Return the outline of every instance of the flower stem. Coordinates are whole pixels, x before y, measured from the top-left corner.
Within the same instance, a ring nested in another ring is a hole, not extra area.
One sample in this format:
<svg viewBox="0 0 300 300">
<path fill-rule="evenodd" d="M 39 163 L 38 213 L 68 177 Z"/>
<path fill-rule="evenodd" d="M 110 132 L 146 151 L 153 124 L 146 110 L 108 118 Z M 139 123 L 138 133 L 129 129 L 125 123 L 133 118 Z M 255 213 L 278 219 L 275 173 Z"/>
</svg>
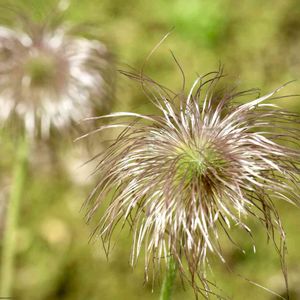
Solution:
<svg viewBox="0 0 300 300">
<path fill-rule="evenodd" d="M 23 137 L 19 139 L 17 146 L 17 151 L 15 163 L 12 187 L 6 215 L 6 221 L 3 240 L 2 249 L 1 274 L 0 296 L 5 297 L 10 297 L 12 290 L 13 275 L 14 269 L 14 263 L 16 244 L 16 232 L 18 221 L 19 212 L 19 208 L 26 176 L 27 170 L 28 150 L 28 146 L 27 139 Z"/>
<path fill-rule="evenodd" d="M 168 262 L 168 264 L 165 277 L 163 283 L 161 290 L 160 299 L 161 300 L 171 300 L 172 293 L 175 279 L 176 277 L 176 273 L 177 269 L 176 264 L 173 258 L 170 255 Z"/>
</svg>

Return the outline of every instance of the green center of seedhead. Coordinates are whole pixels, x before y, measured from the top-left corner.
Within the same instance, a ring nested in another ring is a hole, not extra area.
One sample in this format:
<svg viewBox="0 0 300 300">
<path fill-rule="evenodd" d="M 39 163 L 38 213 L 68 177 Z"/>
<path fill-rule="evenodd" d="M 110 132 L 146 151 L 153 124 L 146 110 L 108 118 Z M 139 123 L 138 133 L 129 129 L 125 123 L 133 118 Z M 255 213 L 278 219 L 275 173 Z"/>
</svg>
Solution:
<svg viewBox="0 0 300 300">
<path fill-rule="evenodd" d="M 30 82 L 31 86 L 36 87 L 43 87 L 50 84 L 51 85 L 56 78 L 57 76 L 57 65 L 55 61 L 52 57 L 44 55 L 38 55 L 40 56 L 31 57 L 27 62 L 25 65 L 25 74 L 30 78 Z"/>
<path fill-rule="evenodd" d="M 176 173 L 176 177 L 180 180 L 184 179 L 185 182 L 189 182 L 194 179 L 203 177 L 207 175 L 210 170 L 218 171 L 224 167 L 226 163 L 221 154 L 211 143 L 206 142 L 204 143 L 200 143 L 197 145 L 183 145 L 177 149 L 177 154 L 179 157 L 177 164 Z"/>
</svg>

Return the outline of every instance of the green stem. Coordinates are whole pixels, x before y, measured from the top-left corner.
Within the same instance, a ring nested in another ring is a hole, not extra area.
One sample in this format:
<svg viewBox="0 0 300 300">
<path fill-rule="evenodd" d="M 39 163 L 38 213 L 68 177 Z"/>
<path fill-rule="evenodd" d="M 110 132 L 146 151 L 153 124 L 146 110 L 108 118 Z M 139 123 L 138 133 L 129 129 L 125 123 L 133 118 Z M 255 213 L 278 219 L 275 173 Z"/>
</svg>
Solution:
<svg viewBox="0 0 300 300">
<path fill-rule="evenodd" d="M 20 201 L 21 201 L 27 170 L 28 150 L 27 138 L 21 137 L 18 142 L 16 158 L 15 162 L 13 183 L 11 188 L 11 192 L 6 215 L 6 221 L 3 240 L 2 249 L 1 274 L 0 296 L 5 297 L 10 297 L 11 295 L 12 286 L 14 269 L 14 263 L 16 244 L 16 232 L 18 221 Z"/>
<path fill-rule="evenodd" d="M 161 300 L 171 300 L 172 293 L 175 279 L 176 277 L 176 273 L 177 269 L 176 264 L 173 258 L 172 259 L 171 255 L 168 261 L 168 264 L 165 277 L 163 283 L 161 290 L 160 299 Z"/>
</svg>

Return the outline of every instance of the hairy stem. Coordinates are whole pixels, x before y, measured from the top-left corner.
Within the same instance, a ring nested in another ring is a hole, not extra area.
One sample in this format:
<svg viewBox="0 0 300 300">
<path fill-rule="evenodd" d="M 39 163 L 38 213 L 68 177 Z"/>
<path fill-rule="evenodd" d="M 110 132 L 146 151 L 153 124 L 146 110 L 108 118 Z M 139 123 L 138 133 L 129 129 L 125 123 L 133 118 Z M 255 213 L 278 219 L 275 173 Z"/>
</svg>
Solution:
<svg viewBox="0 0 300 300">
<path fill-rule="evenodd" d="M 176 264 L 173 258 L 173 257 L 170 256 L 168 262 L 168 264 L 165 277 L 163 283 L 161 290 L 160 299 L 161 300 L 171 300 L 172 293 L 175 279 L 176 277 L 176 273 L 177 269 Z"/>
<path fill-rule="evenodd" d="M 16 244 L 16 232 L 18 221 L 20 203 L 21 199 L 27 171 L 28 149 L 28 144 L 26 138 L 23 137 L 19 139 L 17 146 L 17 152 L 15 161 L 14 174 L 10 197 L 7 210 L 6 217 L 6 221 L 3 240 L 2 249 L 1 274 L 0 296 L 5 297 L 10 297 L 12 290 L 13 275 L 14 269 L 14 263 Z"/>
</svg>

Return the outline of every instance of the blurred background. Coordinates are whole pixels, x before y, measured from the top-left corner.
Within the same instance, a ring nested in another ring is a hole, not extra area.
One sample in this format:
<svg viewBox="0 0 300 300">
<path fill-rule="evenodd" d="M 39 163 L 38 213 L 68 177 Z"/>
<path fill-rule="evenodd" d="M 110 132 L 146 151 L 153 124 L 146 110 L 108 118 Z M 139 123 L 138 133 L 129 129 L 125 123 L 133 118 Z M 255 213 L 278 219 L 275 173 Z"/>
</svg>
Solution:
<svg viewBox="0 0 300 300">
<path fill-rule="evenodd" d="M 72 0 L 65 14 L 66 21 L 74 23 L 89 22 L 95 26 L 95 34 L 105 43 L 113 55 L 117 69 L 141 68 L 148 54 L 167 32 L 173 29 L 171 34 L 146 64 L 145 73 L 174 91 L 181 88 L 181 76 L 170 53 L 171 49 L 184 70 L 188 87 L 198 74 L 203 74 L 217 69 L 220 63 L 225 66 L 226 81 L 242 90 L 252 88 L 261 88 L 262 93 L 267 93 L 286 82 L 300 77 L 300 0 L 245 1 L 227 0 L 157 0 L 153 1 L 137 0 Z M 159 285 L 144 284 L 143 269 L 143 258 L 134 270 L 129 266 L 129 259 L 131 239 L 128 229 L 124 230 L 108 261 L 100 242 L 88 243 L 93 227 L 85 224 L 84 214 L 79 210 L 98 178 L 89 176 L 95 164 L 81 165 L 105 146 L 100 135 L 94 135 L 92 145 L 87 152 L 83 142 L 72 143 L 73 138 L 62 138 L 55 149 L 38 143 L 31 154 L 29 172 L 23 197 L 19 225 L 14 293 L 15 299 L 45 300 L 64 299 L 68 300 L 159 299 Z M 240 274 L 284 296 L 284 282 L 278 256 L 272 244 L 268 243 L 264 231 L 253 223 L 257 253 L 253 253 L 251 240 L 237 234 L 237 238 L 246 252 L 245 256 L 230 245 L 225 245 L 228 264 L 233 272 L 229 272 L 221 263 L 214 263 L 214 276 L 224 294 L 235 299 L 278 299 L 277 297 L 251 284 L 236 274 Z M 289 280 L 292 300 L 300 299 L 300 211 L 285 203 L 277 203 L 287 235 Z M 117 73 L 113 111 L 128 111 L 148 113 L 153 110 L 138 84 Z M 9 131 L 2 131 L 0 143 L 0 234 L 2 234 L 6 203 L 10 188 L 15 151 L 13 139 Z M 42 20 L 53 8 L 55 0 L 26 0 L 23 4 L 36 20 Z M 300 97 L 277 99 L 276 103 L 288 110 L 300 113 Z M 184 289 L 178 279 L 173 299 L 194 299 L 193 291 L 187 284 Z M 285 88 L 283 94 L 300 94 L 300 85 L 298 80 Z M 114 137 L 114 132 L 110 132 L 109 138 Z M 7 1 L 0 0 L 3 6 Z M 20 2 L 15 0 L 11 4 Z"/>
</svg>

